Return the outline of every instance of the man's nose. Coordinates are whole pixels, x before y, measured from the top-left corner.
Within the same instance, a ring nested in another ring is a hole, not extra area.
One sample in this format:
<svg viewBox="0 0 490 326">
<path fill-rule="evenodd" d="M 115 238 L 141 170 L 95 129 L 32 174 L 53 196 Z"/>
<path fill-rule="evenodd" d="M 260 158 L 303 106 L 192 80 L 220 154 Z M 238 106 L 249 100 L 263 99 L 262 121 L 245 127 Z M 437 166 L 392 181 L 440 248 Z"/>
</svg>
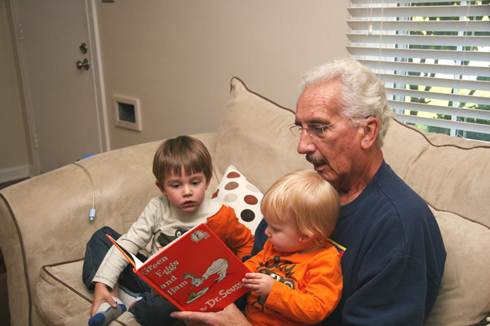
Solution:
<svg viewBox="0 0 490 326">
<path fill-rule="evenodd" d="M 306 154 L 311 153 L 315 151 L 315 146 L 312 141 L 310 135 L 306 132 L 301 131 L 297 148 L 297 152 L 300 154 Z"/>
</svg>

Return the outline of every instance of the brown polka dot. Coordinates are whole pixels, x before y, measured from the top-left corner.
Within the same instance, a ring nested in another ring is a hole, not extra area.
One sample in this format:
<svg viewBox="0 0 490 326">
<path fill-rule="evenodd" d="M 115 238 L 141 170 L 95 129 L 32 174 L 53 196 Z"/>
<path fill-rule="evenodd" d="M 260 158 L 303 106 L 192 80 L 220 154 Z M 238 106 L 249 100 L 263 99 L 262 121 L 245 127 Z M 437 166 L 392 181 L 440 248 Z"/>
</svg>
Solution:
<svg viewBox="0 0 490 326">
<path fill-rule="evenodd" d="M 216 198 L 217 197 L 219 192 L 219 188 L 217 189 L 216 190 L 212 195 L 211 198 Z"/>
<path fill-rule="evenodd" d="M 228 173 L 227 176 L 229 178 L 236 178 L 240 177 L 240 174 L 239 173 L 235 171 L 232 171 Z"/>
<path fill-rule="evenodd" d="M 258 203 L 258 199 L 255 196 L 251 195 L 246 195 L 244 198 L 245 203 L 246 203 L 250 205 L 254 205 Z"/>
<path fill-rule="evenodd" d="M 241 219 L 246 222 L 250 222 L 254 220 L 255 216 L 255 214 L 252 210 L 248 209 L 244 209 L 240 214 Z"/>
<path fill-rule="evenodd" d="M 227 183 L 224 187 L 224 189 L 228 190 L 232 190 L 237 188 L 240 185 L 236 182 L 231 182 Z"/>
</svg>

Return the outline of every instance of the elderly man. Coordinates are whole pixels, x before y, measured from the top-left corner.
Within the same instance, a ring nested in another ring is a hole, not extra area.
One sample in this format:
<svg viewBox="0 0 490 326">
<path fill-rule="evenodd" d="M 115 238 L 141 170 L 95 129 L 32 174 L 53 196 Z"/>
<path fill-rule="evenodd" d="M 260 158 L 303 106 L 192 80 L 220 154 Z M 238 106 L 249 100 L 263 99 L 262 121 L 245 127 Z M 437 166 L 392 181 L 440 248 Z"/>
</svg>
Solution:
<svg viewBox="0 0 490 326">
<path fill-rule="evenodd" d="M 299 134 L 298 152 L 304 155 L 322 177 L 333 184 L 339 193 L 341 205 L 341 215 L 332 238 L 347 248 L 342 260 L 344 288 L 341 300 L 335 311 L 324 321 L 324 325 L 422 325 L 434 304 L 442 278 L 446 254 L 440 232 L 434 217 L 423 200 L 400 179 L 384 161 L 381 148 L 389 114 L 383 83 L 369 70 L 350 58 L 323 65 L 306 75 L 303 90 L 297 102 L 294 130 Z M 178 312 L 175 317 L 204 324 L 215 325 L 248 325 L 245 318 L 233 305 L 218 313 L 200 313 Z M 265 240 L 264 229 L 266 224 L 262 223 L 256 233 L 256 244 L 259 249 Z"/>
</svg>

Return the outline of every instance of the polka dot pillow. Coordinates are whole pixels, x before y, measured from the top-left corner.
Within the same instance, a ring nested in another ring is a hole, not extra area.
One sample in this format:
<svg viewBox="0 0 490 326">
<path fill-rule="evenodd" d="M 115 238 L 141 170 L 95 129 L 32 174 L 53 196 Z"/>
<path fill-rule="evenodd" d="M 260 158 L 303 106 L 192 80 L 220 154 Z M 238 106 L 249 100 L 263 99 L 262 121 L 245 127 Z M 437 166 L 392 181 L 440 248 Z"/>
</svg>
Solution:
<svg viewBox="0 0 490 326">
<path fill-rule="evenodd" d="M 216 191 L 213 193 L 212 198 L 216 199 L 224 204 L 233 208 L 240 222 L 247 226 L 254 233 L 256 228 L 261 220 L 263 216 L 260 210 L 260 202 L 263 196 L 263 195 L 259 189 L 248 181 L 246 177 L 234 166 L 230 165 L 226 170 L 220 183 Z"/>
</svg>

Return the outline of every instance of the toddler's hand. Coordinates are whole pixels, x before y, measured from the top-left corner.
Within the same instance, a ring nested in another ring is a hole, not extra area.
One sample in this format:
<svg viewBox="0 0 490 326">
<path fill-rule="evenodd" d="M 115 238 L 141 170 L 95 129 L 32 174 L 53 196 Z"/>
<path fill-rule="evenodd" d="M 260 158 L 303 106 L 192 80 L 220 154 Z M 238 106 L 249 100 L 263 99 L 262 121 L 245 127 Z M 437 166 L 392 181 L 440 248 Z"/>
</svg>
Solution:
<svg viewBox="0 0 490 326">
<path fill-rule="evenodd" d="M 271 276 L 261 273 L 246 273 L 242 281 L 245 287 L 251 290 L 255 293 L 261 296 L 267 296 L 270 292 L 272 288 L 273 284 L 275 280 Z"/>
</svg>

